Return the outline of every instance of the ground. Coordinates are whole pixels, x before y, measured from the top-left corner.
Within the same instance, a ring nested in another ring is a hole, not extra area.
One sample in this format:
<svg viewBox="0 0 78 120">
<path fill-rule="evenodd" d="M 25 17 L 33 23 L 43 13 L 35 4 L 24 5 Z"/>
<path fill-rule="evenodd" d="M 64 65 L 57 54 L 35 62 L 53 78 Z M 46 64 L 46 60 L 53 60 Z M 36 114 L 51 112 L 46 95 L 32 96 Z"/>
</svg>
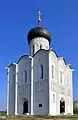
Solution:
<svg viewBox="0 0 78 120">
<path fill-rule="evenodd" d="M 20 116 L 16 116 L 12 115 L 10 116 L 6 116 L 6 112 L 0 112 L 0 120 L 78 120 L 78 115 L 68 116 L 24 116 L 26 115 Z"/>
<path fill-rule="evenodd" d="M 56 116 L 58 117 L 54 116 L 56 117 L 48 116 L 9 116 L 5 119 L 3 120 L 72 120 L 78 120 L 78 115 L 73 115 L 75 116 Z M 4 119 L 1 118 L 0 120 L 2 120 Z"/>
</svg>

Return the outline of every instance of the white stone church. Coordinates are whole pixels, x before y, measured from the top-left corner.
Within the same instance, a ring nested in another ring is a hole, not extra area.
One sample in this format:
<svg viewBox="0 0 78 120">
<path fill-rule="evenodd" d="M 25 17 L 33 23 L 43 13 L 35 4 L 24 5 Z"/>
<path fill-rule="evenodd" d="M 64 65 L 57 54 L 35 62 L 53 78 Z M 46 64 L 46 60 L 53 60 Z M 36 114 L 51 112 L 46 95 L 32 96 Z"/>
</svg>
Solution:
<svg viewBox="0 0 78 120">
<path fill-rule="evenodd" d="M 38 26 L 33 28 L 28 32 L 27 39 L 29 47 L 30 55 L 31 56 L 25 55 L 21 56 L 17 62 L 18 63 L 13 63 L 8 66 L 8 72 L 7 77 L 8 75 L 7 94 L 7 115 L 11 114 L 11 115 L 15 114 L 16 115 L 20 115 L 24 114 L 28 115 L 58 115 L 62 114 L 66 115 L 70 114 L 73 115 L 73 99 L 72 80 L 72 74 L 73 70 L 70 65 L 66 63 L 64 58 L 63 57 L 59 57 L 53 49 L 50 49 L 51 36 L 47 29 L 39 25 L 41 20 L 40 17 L 40 13 L 38 16 Z"/>
</svg>

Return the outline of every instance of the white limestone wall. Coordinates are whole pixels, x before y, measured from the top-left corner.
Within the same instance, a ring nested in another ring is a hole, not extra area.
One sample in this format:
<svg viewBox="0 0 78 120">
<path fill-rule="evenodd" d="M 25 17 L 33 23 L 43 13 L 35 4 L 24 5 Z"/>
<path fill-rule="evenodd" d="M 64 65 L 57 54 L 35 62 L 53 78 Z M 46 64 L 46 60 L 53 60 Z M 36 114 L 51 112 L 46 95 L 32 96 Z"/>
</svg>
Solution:
<svg viewBox="0 0 78 120">
<path fill-rule="evenodd" d="M 74 114 L 73 111 L 73 73 L 72 75 L 73 70 L 71 70 L 71 75 L 70 73 L 71 78 L 70 76 L 71 80 L 71 83 L 70 81 L 71 85 L 71 98 L 70 103 L 71 107 L 70 105 L 71 108 L 70 108 L 72 116 Z"/>
<path fill-rule="evenodd" d="M 28 112 L 30 115 L 31 111 L 31 58 L 28 57 L 28 56 L 25 56 L 21 57 L 21 58 L 18 63 L 18 98 L 17 102 L 18 100 L 17 105 L 17 110 L 18 114 L 23 114 L 23 105 L 24 101 L 26 101 L 27 99 L 28 103 Z M 25 84 L 25 76 L 24 72 L 26 69 L 27 73 L 27 81 Z"/>
<path fill-rule="evenodd" d="M 9 69 L 8 74 L 8 85 L 7 88 L 8 90 L 7 99 L 8 97 L 7 101 L 8 99 L 7 104 L 8 104 L 7 109 L 7 114 L 9 115 L 10 114 L 14 114 L 15 112 L 15 84 L 16 76 L 15 78 L 16 72 L 16 67 L 13 63 L 8 69 Z"/>
<path fill-rule="evenodd" d="M 65 114 L 68 114 L 66 115 L 71 114 L 72 116 L 73 112 L 73 99 L 72 84 L 72 71 L 69 66 L 70 65 L 66 65 L 63 58 L 61 57 L 59 57 L 58 60 L 58 66 L 59 80 L 59 104 L 62 97 L 63 97 L 65 101 Z M 63 76 L 62 83 L 60 83 L 60 69 L 63 73 Z M 60 108 L 58 108 L 59 113 L 60 115 Z"/>
<path fill-rule="evenodd" d="M 66 69 L 66 76 L 68 76 L 68 78 L 66 80 L 66 88 L 67 88 L 66 92 L 67 106 L 66 113 L 68 114 L 72 114 L 73 116 L 73 92 L 72 79 L 72 71 L 67 64 Z"/>
<path fill-rule="evenodd" d="M 65 69 L 66 67 L 65 62 L 63 58 L 64 57 L 59 57 L 58 60 L 58 86 L 59 84 L 58 89 L 59 93 L 58 106 L 58 113 L 60 116 L 60 100 L 63 98 L 65 102 L 65 115 L 66 113 L 66 107 L 67 109 L 66 104 L 66 96 L 65 98 L 66 90 L 66 73 Z M 62 73 L 62 81 L 61 83 L 60 74 L 60 70 Z"/>
<path fill-rule="evenodd" d="M 36 115 L 48 115 L 49 109 L 49 95 L 48 97 L 49 93 L 48 95 L 49 91 L 48 82 L 49 80 L 48 75 L 49 75 L 48 71 L 49 73 L 49 64 L 48 57 L 49 59 L 48 54 L 48 52 L 44 50 L 41 50 L 37 52 L 34 57 L 33 66 L 33 114 Z M 41 69 L 40 65 L 43 65 L 43 79 L 41 79 L 41 71 L 40 67 Z M 42 107 L 39 107 L 39 104 L 42 104 Z"/>
<path fill-rule="evenodd" d="M 58 101 L 56 100 L 58 100 L 58 96 L 57 91 L 58 91 L 57 80 L 58 80 L 57 77 L 57 72 L 58 74 L 57 67 L 57 58 L 56 54 L 52 51 L 50 51 L 49 54 L 49 115 L 56 115 L 57 113 L 57 107 L 56 106 Z M 54 67 L 54 78 L 52 78 L 52 64 Z"/>
<path fill-rule="evenodd" d="M 66 65 L 63 59 L 64 58 L 59 57 L 59 59 L 56 54 L 52 51 L 40 50 L 34 56 L 34 58 L 26 56 L 22 56 L 19 60 L 17 64 L 18 65 L 13 64 L 9 67 L 8 80 L 8 85 L 7 104 L 7 114 L 23 114 L 23 104 L 25 100 L 28 100 L 28 112 L 33 115 L 60 115 L 60 101 L 62 97 L 64 98 L 65 102 L 65 114 L 72 114 L 73 116 L 73 95 L 72 76 L 72 69 L 70 69 L 69 65 Z M 41 70 L 40 65 L 43 65 L 43 79 L 40 78 Z M 60 83 L 60 69 L 63 73 L 63 79 L 62 83 Z M 27 83 L 25 83 L 25 79 L 24 70 L 27 70 Z M 52 65 L 54 65 L 54 79 L 52 79 Z M 13 79 L 13 75 L 16 75 L 15 79 L 14 81 Z M 55 101 L 53 101 L 53 95 L 55 95 Z M 42 107 L 39 107 L 39 104 L 42 104 Z M 15 86 L 15 82 L 16 80 L 16 88 Z M 68 75 L 68 79 L 67 77 Z M 16 95 L 15 93 L 16 91 Z"/>
<path fill-rule="evenodd" d="M 66 65 L 64 59 L 61 57 L 57 57 L 56 53 L 54 51 L 50 51 L 49 54 L 49 115 L 60 115 L 60 101 L 62 97 L 64 98 L 65 102 L 65 114 L 73 114 L 73 99 L 72 84 L 72 71 L 68 65 Z M 54 67 L 54 80 L 52 77 L 52 64 Z M 62 84 L 60 81 L 60 72 L 61 70 L 63 74 L 62 77 Z M 53 96 L 55 96 L 55 100 L 53 103 Z M 67 75 L 69 76 L 67 79 Z"/>
<path fill-rule="evenodd" d="M 49 42 L 46 38 L 38 37 L 40 38 L 35 38 L 31 40 L 29 47 L 29 51 L 31 56 L 33 56 L 33 44 L 34 46 L 34 55 L 39 49 L 40 51 L 40 45 L 42 50 L 43 49 L 48 50 L 49 48 Z"/>
</svg>

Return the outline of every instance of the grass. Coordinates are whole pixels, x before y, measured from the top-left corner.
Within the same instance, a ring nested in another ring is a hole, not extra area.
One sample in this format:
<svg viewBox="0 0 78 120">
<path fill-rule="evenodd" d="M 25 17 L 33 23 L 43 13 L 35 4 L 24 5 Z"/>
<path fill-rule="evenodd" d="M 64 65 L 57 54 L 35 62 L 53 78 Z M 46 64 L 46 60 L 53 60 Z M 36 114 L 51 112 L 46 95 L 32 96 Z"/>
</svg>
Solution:
<svg viewBox="0 0 78 120">
<path fill-rule="evenodd" d="M 21 116 L 23 115 L 19 116 L 11 115 L 9 116 L 8 116 L 5 118 L 0 118 L 0 120 L 78 120 L 78 115 L 68 116 Z M 6 116 L 6 112 L 0 112 L 1 115 L 0 116 Z"/>
<path fill-rule="evenodd" d="M 78 115 L 73 115 L 75 116 L 9 116 L 8 115 L 7 120 L 78 120 Z"/>
</svg>

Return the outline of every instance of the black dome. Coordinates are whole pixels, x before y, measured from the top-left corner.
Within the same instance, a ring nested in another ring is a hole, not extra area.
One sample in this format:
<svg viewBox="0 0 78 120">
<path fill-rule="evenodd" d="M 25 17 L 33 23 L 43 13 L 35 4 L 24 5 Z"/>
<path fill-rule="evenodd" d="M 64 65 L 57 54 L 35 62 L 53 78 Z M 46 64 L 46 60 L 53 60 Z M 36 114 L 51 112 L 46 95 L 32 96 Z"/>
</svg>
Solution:
<svg viewBox="0 0 78 120">
<path fill-rule="evenodd" d="M 40 27 L 34 27 L 36 28 L 32 28 L 29 32 L 27 37 L 28 43 L 29 45 L 30 43 L 30 41 L 35 38 L 39 37 L 43 37 L 47 39 L 49 42 L 50 44 L 51 38 L 50 34 L 46 28 Z"/>
</svg>

